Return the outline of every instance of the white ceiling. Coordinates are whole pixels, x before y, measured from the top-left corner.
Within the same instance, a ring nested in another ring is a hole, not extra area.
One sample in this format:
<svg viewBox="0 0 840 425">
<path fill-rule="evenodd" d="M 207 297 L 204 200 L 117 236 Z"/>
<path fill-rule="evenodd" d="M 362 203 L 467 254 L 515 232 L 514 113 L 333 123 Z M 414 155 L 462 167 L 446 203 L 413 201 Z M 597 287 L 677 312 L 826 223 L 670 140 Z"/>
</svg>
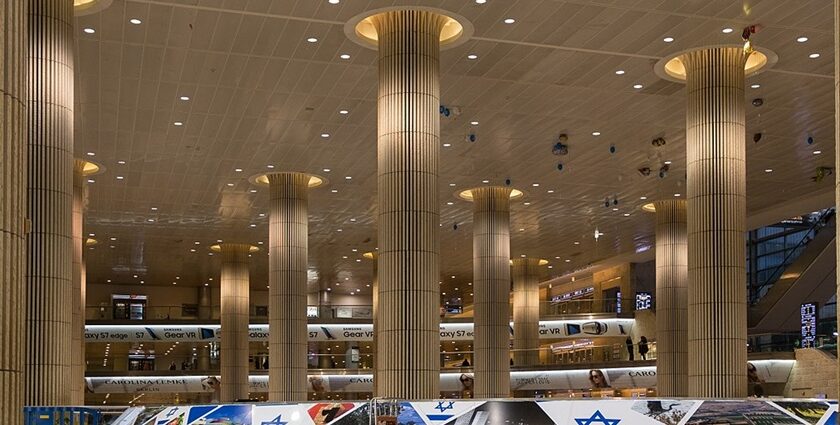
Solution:
<svg viewBox="0 0 840 425">
<path fill-rule="evenodd" d="M 442 119 L 441 165 L 442 273 L 453 288 L 471 281 L 471 205 L 449 195 L 487 180 L 500 185 L 508 178 L 528 195 L 512 207 L 512 254 L 550 258 L 552 277 L 593 262 L 651 245 L 653 218 L 639 210 L 641 198 L 669 197 L 684 190 L 684 91 L 681 85 L 659 79 L 653 72 L 654 62 L 670 53 L 702 45 L 740 42 L 740 29 L 749 24 L 763 25 L 753 42 L 780 55 L 776 67 L 750 79 L 746 102 L 761 96 L 763 107 L 748 107 L 748 200 L 751 214 L 792 203 L 778 215 L 802 213 L 791 200 L 833 190 L 833 176 L 820 183 L 811 182 L 816 167 L 834 164 L 833 3 L 829 0 L 767 0 L 746 2 L 726 0 L 489 0 L 481 6 L 470 0 L 404 1 L 342 0 L 337 6 L 318 0 L 115 0 L 108 9 L 76 20 L 76 153 L 80 158 L 90 152 L 106 169 L 90 186 L 86 228 L 101 242 L 87 253 L 88 282 L 164 284 L 199 285 L 218 275 L 219 263 L 206 248 L 217 240 L 256 243 L 267 240 L 267 190 L 250 185 L 247 177 L 269 170 L 299 170 L 327 176 L 329 185 L 312 191 L 310 199 L 310 256 L 312 288 L 342 282 L 341 293 L 358 287 L 367 294 L 372 265 L 360 255 L 375 248 L 376 53 L 352 42 L 343 33 L 343 23 L 363 11 L 395 4 L 439 7 L 465 16 L 476 28 L 471 41 L 441 54 L 442 103 L 460 109 L 460 115 Z M 261 289 L 267 280 L 266 251 L 254 255 L 253 286 Z M 550 149 L 560 133 L 569 134 L 570 155 L 553 156 Z M 658 179 L 655 172 L 664 160 L 674 161 L 666 179 Z M 606 197 L 619 199 L 618 212 L 603 206 Z M 643 165 L 655 169 L 650 177 L 641 177 L 636 170 Z M 649 142 L 663 136 L 668 145 L 656 149 Z M 596 243 L 592 235 L 596 228 L 606 234 Z M 464 140 L 472 130 L 478 137 L 474 144 Z M 751 142 L 754 132 L 764 133 L 760 143 Z"/>
</svg>

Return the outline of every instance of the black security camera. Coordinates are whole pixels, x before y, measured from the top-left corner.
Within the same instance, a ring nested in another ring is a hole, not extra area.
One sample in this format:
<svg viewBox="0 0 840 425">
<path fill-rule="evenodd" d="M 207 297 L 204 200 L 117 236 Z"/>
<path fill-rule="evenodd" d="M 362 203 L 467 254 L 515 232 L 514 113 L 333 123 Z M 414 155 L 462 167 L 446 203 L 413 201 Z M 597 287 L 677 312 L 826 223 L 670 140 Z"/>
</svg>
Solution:
<svg viewBox="0 0 840 425">
<path fill-rule="evenodd" d="M 756 98 L 752 100 L 752 105 L 756 107 L 759 107 L 763 105 L 764 101 L 762 98 Z"/>
<path fill-rule="evenodd" d="M 758 143 L 762 138 L 762 133 L 758 132 L 753 135 L 753 139 L 754 143 Z"/>
</svg>

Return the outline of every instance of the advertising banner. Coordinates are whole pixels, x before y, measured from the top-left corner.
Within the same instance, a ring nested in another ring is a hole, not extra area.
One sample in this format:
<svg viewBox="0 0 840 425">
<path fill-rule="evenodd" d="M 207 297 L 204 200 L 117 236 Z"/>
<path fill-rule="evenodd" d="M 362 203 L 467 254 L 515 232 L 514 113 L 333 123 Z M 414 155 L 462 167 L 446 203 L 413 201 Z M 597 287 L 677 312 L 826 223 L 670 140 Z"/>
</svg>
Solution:
<svg viewBox="0 0 840 425">
<path fill-rule="evenodd" d="M 439 400 L 418 402 L 402 401 L 377 401 L 375 417 L 369 402 L 341 402 L 253 405 L 249 404 L 163 407 L 144 425 L 198 425 L 215 424 L 238 425 L 362 425 L 372 423 L 393 423 L 403 425 L 485 425 L 489 423 L 501 423 L 539 425 L 571 424 L 584 425 L 674 425 L 727 424 L 799 424 L 836 425 L 837 406 L 836 401 L 792 399 L 762 400 L 609 399 L 594 400 L 578 399 L 550 400 Z"/>
<path fill-rule="evenodd" d="M 151 342 L 155 341 L 170 342 L 207 342 L 218 341 L 223 334 L 219 325 L 86 325 L 85 330 L 85 342 Z M 635 319 L 600 319 L 598 320 L 579 320 L 541 321 L 539 325 L 540 338 L 547 339 L 582 338 L 587 337 L 608 337 L 629 335 Z M 309 341 L 317 342 L 330 341 L 373 341 L 373 324 L 308 324 Z M 440 323 L 440 336 L 442 340 L 453 341 L 465 341 L 473 339 L 473 323 Z M 249 326 L 249 337 L 251 341 L 268 341 L 269 329 L 267 324 L 255 324 Z"/>
</svg>

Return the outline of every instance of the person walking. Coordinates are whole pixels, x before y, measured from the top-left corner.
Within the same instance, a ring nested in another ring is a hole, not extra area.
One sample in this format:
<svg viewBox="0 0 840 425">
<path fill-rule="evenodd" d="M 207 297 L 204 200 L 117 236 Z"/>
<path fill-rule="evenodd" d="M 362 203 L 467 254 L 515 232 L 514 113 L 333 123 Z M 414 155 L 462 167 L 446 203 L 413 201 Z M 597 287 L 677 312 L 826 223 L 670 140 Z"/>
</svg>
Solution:
<svg viewBox="0 0 840 425">
<path fill-rule="evenodd" d="M 646 353 L 647 355 L 649 349 L 648 346 L 648 342 L 646 337 L 645 336 L 641 336 L 638 349 L 642 360 L 646 360 Z"/>
<path fill-rule="evenodd" d="M 626 340 L 626 343 L 627 349 L 629 356 L 629 361 L 634 361 L 634 345 L 632 340 L 629 336 Z"/>
</svg>

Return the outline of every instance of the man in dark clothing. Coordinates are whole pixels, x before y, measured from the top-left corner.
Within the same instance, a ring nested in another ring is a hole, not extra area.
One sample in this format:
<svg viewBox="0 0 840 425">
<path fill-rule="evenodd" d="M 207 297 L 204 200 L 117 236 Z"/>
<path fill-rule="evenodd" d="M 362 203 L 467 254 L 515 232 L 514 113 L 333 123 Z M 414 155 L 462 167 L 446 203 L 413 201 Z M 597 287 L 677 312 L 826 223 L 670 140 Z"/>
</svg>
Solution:
<svg viewBox="0 0 840 425">
<path fill-rule="evenodd" d="M 634 361 L 634 348 L 632 339 L 629 336 L 626 340 L 627 351 L 628 351 L 630 361 Z"/>
</svg>

